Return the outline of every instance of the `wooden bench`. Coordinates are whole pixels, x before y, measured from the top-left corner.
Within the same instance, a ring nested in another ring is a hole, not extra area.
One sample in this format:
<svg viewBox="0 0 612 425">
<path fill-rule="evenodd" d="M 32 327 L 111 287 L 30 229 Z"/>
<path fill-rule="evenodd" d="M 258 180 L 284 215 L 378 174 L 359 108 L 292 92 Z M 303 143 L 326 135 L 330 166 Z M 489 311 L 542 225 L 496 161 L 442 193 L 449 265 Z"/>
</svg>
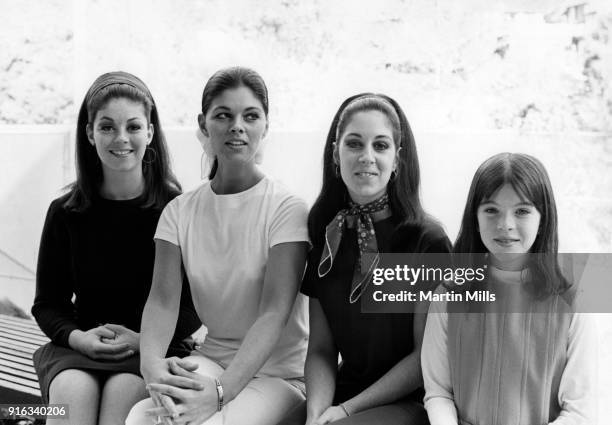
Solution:
<svg viewBox="0 0 612 425">
<path fill-rule="evenodd" d="M 0 314 L 0 398 L 3 403 L 42 403 L 41 395 L 37 376 L 33 366 L 32 355 L 35 350 L 49 341 L 34 321 Z"/>
</svg>

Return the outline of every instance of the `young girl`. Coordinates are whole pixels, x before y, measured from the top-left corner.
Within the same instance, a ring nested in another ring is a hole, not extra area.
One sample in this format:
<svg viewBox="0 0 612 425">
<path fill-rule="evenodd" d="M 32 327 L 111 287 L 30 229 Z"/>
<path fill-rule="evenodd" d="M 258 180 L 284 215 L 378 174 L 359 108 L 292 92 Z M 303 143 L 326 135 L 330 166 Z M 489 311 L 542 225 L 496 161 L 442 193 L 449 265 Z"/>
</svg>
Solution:
<svg viewBox="0 0 612 425">
<path fill-rule="evenodd" d="M 153 396 L 164 404 L 156 409 L 150 399 L 136 405 L 127 420 L 128 424 L 151 424 L 151 418 L 145 413 L 171 419 L 176 424 L 274 424 L 303 399 L 303 369 L 307 340 L 305 300 L 296 296 L 303 271 L 308 243 L 306 205 L 276 182 L 266 177 L 255 165 L 258 149 L 268 130 L 268 93 L 263 79 L 253 70 L 238 67 L 220 70 L 212 76 L 204 88 L 201 113 L 198 118 L 200 129 L 208 139 L 215 158 L 208 181 L 198 188 L 175 199 L 165 208 L 156 233 L 156 260 L 152 289 L 144 312 L 141 344 L 143 355 L 142 371 Z M 190 282 L 195 306 L 208 331 L 205 342 L 186 362 L 164 361 L 162 355 L 169 341 L 176 318 L 180 287 L 181 259 Z"/>
<path fill-rule="evenodd" d="M 152 238 L 161 211 L 168 201 L 179 193 L 180 187 L 170 169 L 165 141 L 153 98 L 141 79 L 124 72 L 112 72 L 100 76 L 89 89 L 79 112 L 76 140 L 77 178 L 67 194 L 51 203 L 44 226 L 38 258 L 36 294 L 32 311 L 39 325 L 52 341 L 33 354 L 44 400 L 50 403 L 67 403 L 70 407 L 70 424 L 115 424 L 123 422 L 131 406 L 146 395 L 144 383 L 139 374 L 139 335 L 141 316 L 151 284 L 154 250 Z M 193 333 L 200 324 L 187 297 L 181 321 L 174 338 L 177 342 Z M 47 425 L 69 422 L 49 419 Z"/>
<path fill-rule="evenodd" d="M 369 282 L 366 272 L 370 267 L 364 254 L 378 252 L 450 252 L 450 243 L 443 230 L 425 215 L 419 199 L 419 165 L 413 136 L 403 111 L 394 100 L 386 96 L 366 93 L 349 98 L 341 106 L 332 123 L 325 146 L 322 190 L 310 213 L 309 228 L 314 247 L 310 254 L 301 292 L 310 296 L 310 338 L 306 364 L 307 402 L 294 411 L 282 424 L 426 424 L 426 415 L 422 405 L 420 354 L 426 308 L 420 314 L 365 314 L 361 312 L 361 296 Z M 342 358 L 342 364 L 338 366 L 338 353 Z"/>
<path fill-rule="evenodd" d="M 491 425 L 574 424 L 595 424 L 594 384 L 596 368 L 593 356 L 597 349 L 592 325 L 587 323 L 588 316 L 571 312 L 574 290 L 562 275 L 557 260 L 557 211 L 548 175 L 540 162 L 529 155 L 504 153 L 491 157 L 480 166 L 473 179 L 454 252 L 475 257 L 488 252 L 488 285 L 494 285 L 513 297 L 521 310 L 499 305 L 510 299 L 497 300 L 497 309 L 479 314 L 467 312 L 450 303 L 431 303 L 422 352 L 422 365 L 426 392 L 425 405 L 432 425 L 451 424 Z"/>
</svg>

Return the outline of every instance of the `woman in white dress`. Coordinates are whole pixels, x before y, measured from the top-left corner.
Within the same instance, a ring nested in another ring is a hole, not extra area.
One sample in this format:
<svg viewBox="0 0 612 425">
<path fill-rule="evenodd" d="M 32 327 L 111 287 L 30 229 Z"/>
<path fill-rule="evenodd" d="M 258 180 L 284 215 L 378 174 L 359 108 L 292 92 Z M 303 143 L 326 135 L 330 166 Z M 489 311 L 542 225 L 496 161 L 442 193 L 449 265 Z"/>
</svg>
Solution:
<svg viewBox="0 0 612 425">
<path fill-rule="evenodd" d="M 303 399 L 303 367 L 307 343 L 307 322 L 304 298 L 298 294 L 299 283 L 303 274 L 308 243 L 307 205 L 261 172 L 255 164 L 258 149 L 268 129 L 268 93 L 261 76 L 249 69 L 236 67 L 219 71 L 211 77 L 204 89 L 199 127 L 208 140 L 215 159 L 207 183 L 175 199 L 163 212 L 156 233 L 156 257 L 152 289 L 143 316 L 141 344 L 142 360 L 141 370 L 153 398 L 138 403 L 132 410 L 126 424 L 151 424 L 151 418 L 175 424 L 274 424 Z M 185 360 L 165 360 L 162 355 L 174 328 L 180 293 L 181 262 L 188 277 L 195 307 L 208 332 L 205 343 Z"/>
</svg>

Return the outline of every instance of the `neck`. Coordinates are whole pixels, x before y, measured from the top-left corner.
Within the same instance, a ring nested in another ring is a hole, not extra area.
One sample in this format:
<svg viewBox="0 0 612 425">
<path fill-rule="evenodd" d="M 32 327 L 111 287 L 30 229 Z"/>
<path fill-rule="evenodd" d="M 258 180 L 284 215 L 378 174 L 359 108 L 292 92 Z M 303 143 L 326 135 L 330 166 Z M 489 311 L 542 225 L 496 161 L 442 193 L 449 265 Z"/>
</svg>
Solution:
<svg viewBox="0 0 612 425">
<path fill-rule="evenodd" d="M 111 172 L 103 171 L 104 177 L 102 185 L 100 189 L 100 194 L 103 198 L 113 200 L 127 200 L 136 198 L 142 194 L 145 186 L 144 181 L 144 177 L 140 168 L 139 168 L 131 172 Z"/>
<path fill-rule="evenodd" d="M 264 176 L 262 172 L 253 164 L 241 164 L 237 167 L 227 166 L 229 165 L 222 166 L 219 163 L 216 173 L 211 182 L 211 187 L 216 194 L 233 194 L 245 191 L 257 184 Z"/>
<path fill-rule="evenodd" d="M 491 261 L 493 266 L 501 270 L 508 271 L 520 271 L 527 267 L 526 262 L 527 258 L 526 254 L 499 254 L 495 255 L 491 254 Z"/>
</svg>

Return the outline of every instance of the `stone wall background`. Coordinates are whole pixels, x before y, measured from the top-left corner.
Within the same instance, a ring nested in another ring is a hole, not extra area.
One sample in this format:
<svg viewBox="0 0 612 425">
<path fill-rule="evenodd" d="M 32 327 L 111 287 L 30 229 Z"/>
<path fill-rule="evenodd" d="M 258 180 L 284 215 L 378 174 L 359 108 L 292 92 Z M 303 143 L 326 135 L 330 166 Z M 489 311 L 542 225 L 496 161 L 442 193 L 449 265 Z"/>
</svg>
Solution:
<svg viewBox="0 0 612 425">
<path fill-rule="evenodd" d="M 282 130 L 326 126 L 329 115 L 345 95 L 364 89 L 386 91 L 401 100 L 414 124 L 427 129 L 514 129 L 543 132 L 577 131 L 612 132 L 612 59 L 611 50 L 612 7 L 603 0 L 581 2 L 561 0 L 510 1 L 394 0 L 357 3 L 349 0 L 325 1 L 269 0 L 264 8 L 253 1 L 144 1 L 56 0 L 47 2 L 3 0 L 2 5 L 3 24 L 0 28 L 0 124 L 53 124 L 72 123 L 84 90 L 98 74 L 110 69 L 125 68 L 144 77 L 165 110 L 165 123 L 176 125 L 192 125 L 199 95 L 206 78 L 219 67 L 239 63 L 255 67 L 266 77 L 273 95 L 273 115 Z"/>
</svg>

